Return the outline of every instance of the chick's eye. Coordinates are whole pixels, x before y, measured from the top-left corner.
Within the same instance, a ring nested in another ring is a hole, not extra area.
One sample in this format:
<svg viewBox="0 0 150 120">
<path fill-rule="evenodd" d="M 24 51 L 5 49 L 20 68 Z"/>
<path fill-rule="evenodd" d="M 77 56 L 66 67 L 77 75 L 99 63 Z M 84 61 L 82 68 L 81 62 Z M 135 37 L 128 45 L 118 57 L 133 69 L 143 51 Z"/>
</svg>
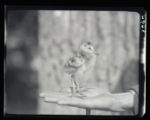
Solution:
<svg viewBox="0 0 150 120">
<path fill-rule="evenodd" d="M 74 59 L 72 59 L 71 62 L 74 62 Z"/>
<path fill-rule="evenodd" d="M 89 47 L 90 50 L 93 48 Z"/>
<path fill-rule="evenodd" d="M 90 42 L 87 42 L 88 45 L 90 45 Z"/>
</svg>

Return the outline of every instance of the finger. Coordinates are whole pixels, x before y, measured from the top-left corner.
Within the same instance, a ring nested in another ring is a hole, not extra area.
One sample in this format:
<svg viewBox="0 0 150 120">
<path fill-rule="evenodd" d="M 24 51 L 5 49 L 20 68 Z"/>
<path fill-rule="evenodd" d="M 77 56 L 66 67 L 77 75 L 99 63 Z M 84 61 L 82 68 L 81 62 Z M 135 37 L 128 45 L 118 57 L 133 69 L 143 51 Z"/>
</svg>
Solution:
<svg viewBox="0 0 150 120">
<path fill-rule="evenodd" d="M 53 95 L 55 95 L 59 93 L 57 92 L 41 92 L 39 96 L 42 97 Z"/>
<path fill-rule="evenodd" d="M 45 97 L 45 92 L 42 92 L 42 94 L 41 92 L 39 96 L 41 97 Z"/>
<path fill-rule="evenodd" d="M 70 96 L 72 95 L 65 94 L 67 95 L 63 94 L 52 94 L 44 97 L 57 98 L 65 98 Z"/>
<path fill-rule="evenodd" d="M 62 97 L 45 97 L 44 100 L 45 102 L 56 103 L 57 103 L 58 100 L 62 99 Z"/>
<path fill-rule="evenodd" d="M 76 107 L 83 108 L 87 107 L 83 99 L 77 98 L 66 98 L 68 99 L 63 99 L 62 101 L 62 99 L 57 101 L 58 104 L 62 105 L 66 105 Z"/>
<path fill-rule="evenodd" d="M 70 87 L 68 88 L 69 87 L 65 88 L 66 87 L 62 88 L 58 91 L 63 92 L 71 92 L 71 88 Z"/>
<path fill-rule="evenodd" d="M 67 96 L 71 95 L 71 93 L 61 92 L 42 92 L 44 93 L 40 93 L 40 97 L 49 97 L 47 96 L 52 97 L 55 96 L 53 97 L 60 96 Z"/>
<path fill-rule="evenodd" d="M 91 98 L 89 97 L 95 97 L 99 95 L 99 93 L 94 91 L 91 91 L 87 92 L 79 93 L 83 96 Z"/>
</svg>

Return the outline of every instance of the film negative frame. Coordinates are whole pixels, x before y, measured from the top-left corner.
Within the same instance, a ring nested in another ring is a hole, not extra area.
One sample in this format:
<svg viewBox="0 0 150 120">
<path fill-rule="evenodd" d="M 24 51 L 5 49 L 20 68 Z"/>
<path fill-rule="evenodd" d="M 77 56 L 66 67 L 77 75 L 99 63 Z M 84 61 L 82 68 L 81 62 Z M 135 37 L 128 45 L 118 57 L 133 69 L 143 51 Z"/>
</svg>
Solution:
<svg viewBox="0 0 150 120">
<path fill-rule="evenodd" d="M 71 119 L 104 119 L 108 118 L 113 119 L 119 118 L 118 119 L 122 118 L 126 118 L 128 119 L 133 118 L 137 118 L 141 117 L 142 118 L 147 111 L 146 110 L 146 47 L 147 29 L 147 13 L 145 9 L 143 8 L 133 7 L 135 8 L 127 7 L 122 8 L 108 7 L 97 7 L 73 6 L 34 6 L 11 6 L 7 5 L 6 7 L 5 5 L 4 23 L 5 27 L 4 34 L 5 32 L 4 38 L 5 42 L 4 43 L 5 49 L 4 60 L 4 64 L 5 66 L 6 52 L 6 37 L 7 32 L 6 28 L 7 24 L 7 11 L 10 10 L 14 9 L 17 10 L 91 10 L 102 11 L 100 10 L 107 11 L 121 11 L 119 10 L 126 11 L 131 11 L 138 12 L 140 15 L 140 31 L 139 54 L 139 94 L 139 114 L 135 116 L 97 116 L 89 115 L 91 116 L 79 115 L 67 115 L 69 116 L 63 115 L 22 115 L 4 114 L 4 115 L 6 119 L 13 118 L 33 118 L 46 119 L 44 118 L 51 119 L 59 119 L 57 118 L 66 119 L 70 119 L 71 116 Z M 4 66 L 4 70 L 5 72 L 5 68 Z M 5 79 L 5 74 L 4 77 Z"/>
</svg>

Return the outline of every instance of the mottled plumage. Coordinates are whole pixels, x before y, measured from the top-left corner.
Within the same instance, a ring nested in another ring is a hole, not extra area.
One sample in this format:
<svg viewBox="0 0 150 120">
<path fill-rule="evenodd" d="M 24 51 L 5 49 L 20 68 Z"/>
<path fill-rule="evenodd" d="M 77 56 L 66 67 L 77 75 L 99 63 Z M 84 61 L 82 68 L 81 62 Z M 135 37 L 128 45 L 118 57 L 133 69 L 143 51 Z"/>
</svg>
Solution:
<svg viewBox="0 0 150 120">
<path fill-rule="evenodd" d="M 96 54 L 97 54 L 94 48 L 90 42 L 85 42 L 79 47 L 79 51 L 77 51 L 77 52 L 73 57 L 69 58 L 69 59 L 65 65 L 64 67 L 65 67 L 66 74 L 67 73 L 71 75 L 72 84 L 73 92 L 79 92 L 79 85 L 77 81 L 77 80 L 80 76 L 84 75 L 85 72 L 89 70 L 95 65 L 96 59 Z"/>
</svg>

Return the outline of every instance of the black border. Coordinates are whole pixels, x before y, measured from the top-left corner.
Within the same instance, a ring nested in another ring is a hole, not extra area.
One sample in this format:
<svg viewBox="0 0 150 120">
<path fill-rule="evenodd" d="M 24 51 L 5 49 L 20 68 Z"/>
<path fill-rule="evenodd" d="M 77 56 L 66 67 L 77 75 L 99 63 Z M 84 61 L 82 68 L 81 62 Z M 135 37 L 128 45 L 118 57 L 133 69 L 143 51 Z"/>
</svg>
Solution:
<svg viewBox="0 0 150 120">
<path fill-rule="evenodd" d="M 5 13 L 4 15 L 5 10 L 5 6 L 7 6 L 6 14 L 7 14 L 7 10 L 31 10 L 36 10 L 40 9 L 47 10 L 88 10 L 106 10 L 121 11 L 119 10 L 126 11 L 130 11 L 137 12 L 142 16 L 144 15 L 147 10 L 141 3 L 142 2 L 137 2 L 137 4 L 134 3 L 136 2 L 113 2 L 109 2 L 109 4 L 106 2 L 94 2 L 88 3 L 90 2 L 83 3 L 73 2 L 75 3 L 69 2 L 67 0 L 67 3 L 63 1 L 60 2 L 52 0 L 49 1 L 47 5 L 46 0 L 45 2 L 41 1 L 38 1 L 36 2 L 32 0 L 30 0 L 30 4 L 28 1 L 28 3 L 24 1 L 11 1 L 5 0 L 1 8 L 3 11 L 2 17 L 4 17 L 4 20 L 3 18 L 2 22 L 4 25 Z M 143 119 L 147 117 L 148 117 L 148 111 L 149 107 L 147 107 L 148 102 L 147 104 L 146 102 L 146 112 L 143 117 L 139 117 L 140 114 L 136 116 L 96 116 L 92 115 L 88 116 L 82 115 L 41 115 L 21 115 L 3 114 L 4 119 L 47 119 L 95 119 L 93 120 L 102 119 Z M 147 76 L 144 75 L 143 66 L 143 65 L 140 61 L 139 65 L 140 69 L 139 74 L 139 78 L 141 79 L 143 79 L 139 81 L 140 83 L 140 93 L 143 93 L 143 82 L 140 82 Z M 143 48 L 144 33 L 143 33 L 141 29 L 140 30 L 140 45 L 139 43 L 140 48 L 139 55 L 141 59 L 141 48 Z M 140 100 L 139 98 L 141 105 L 140 103 L 140 107 L 143 102 L 143 98 L 142 100 L 143 94 L 140 94 L 139 96 Z M 124 5 L 128 5 L 128 8 L 127 6 L 119 7 L 117 3 L 121 4 L 120 6 Z M 3 46 L 4 53 L 3 57 L 4 56 L 6 52 L 6 48 L 4 47 Z M 142 24 L 142 18 L 140 21 L 140 27 Z M 146 84 L 147 90 L 148 92 L 148 84 Z M 147 100 L 149 98 L 147 94 L 146 97 Z M 4 90 L 4 88 L 5 87 L 0 87 L 3 89 Z M 2 28 L 4 31 L 4 26 Z M 112 3 L 113 3 L 113 7 L 112 8 Z M 149 28 L 146 25 L 147 29 Z M 3 94 L 3 98 L 4 98 L 4 96 Z M 2 36 L 4 35 L 3 33 Z M 3 92 L 4 95 L 4 92 L 3 90 Z"/>
</svg>

